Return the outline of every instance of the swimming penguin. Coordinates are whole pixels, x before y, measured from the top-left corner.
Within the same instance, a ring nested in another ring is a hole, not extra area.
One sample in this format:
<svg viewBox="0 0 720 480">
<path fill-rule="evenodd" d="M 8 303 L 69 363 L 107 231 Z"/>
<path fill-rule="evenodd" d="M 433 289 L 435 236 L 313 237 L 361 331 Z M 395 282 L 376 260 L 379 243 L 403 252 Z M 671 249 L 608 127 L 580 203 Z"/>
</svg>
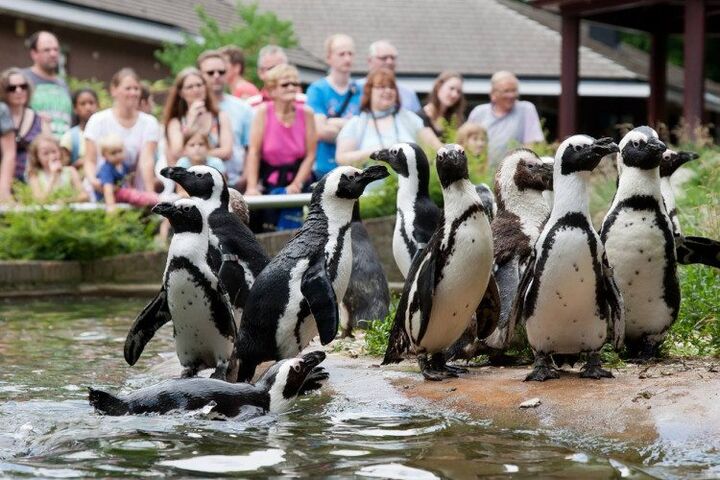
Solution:
<svg viewBox="0 0 720 480">
<path fill-rule="evenodd" d="M 388 284 L 379 256 L 360 217 L 360 200 L 354 205 L 352 218 L 351 233 L 353 258 L 352 263 L 352 271 L 347 289 L 340 308 L 340 324 L 343 337 L 350 336 L 354 327 L 362 323 L 378 319 L 384 319 L 388 314 L 390 299 Z"/>
<path fill-rule="evenodd" d="M 499 311 L 487 313 L 478 308 L 489 289 L 491 278 L 493 247 L 489 221 L 474 186 L 468 179 L 467 161 L 463 148 L 452 143 L 438 150 L 436 162 L 444 199 L 444 213 L 442 221 L 425 249 L 421 250 L 413 261 L 398 305 L 383 364 L 400 362 L 403 354 L 413 347 L 418 354 L 418 362 L 425 379 L 438 380 L 454 376 L 467 370 L 446 365 L 445 350 L 453 344 L 467 328 L 473 314 L 477 311 L 477 336 L 482 339 L 494 329 Z"/>
<path fill-rule="evenodd" d="M 646 359 L 655 356 L 670 327 L 678 316 L 680 304 L 680 290 L 676 270 L 676 256 L 672 224 L 664 206 L 661 192 L 659 166 L 666 147 L 649 127 L 639 127 L 624 136 L 619 145 L 620 151 L 617 159 L 619 176 L 617 191 L 612 204 L 602 224 L 601 238 L 625 303 L 625 343 L 630 357 Z"/>
<path fill-rule="evenodd" d="M 200 204 L 200 200 L 190 198 L 178 200 L 174 204 L 161 203 L 152 208 L 152 212 L 167 217 L 175 232 L 170 244 L 162 288 L 156 297 L 144 308 L 131 327 L 125 342 L 124 353 L 127 364 L 135 365 L 147 342 L 162 325 L 169 321 L 173 322 L 176 351 L 183 369 L 182 377 L 191 377 L 204 368 L 216 368 L 211 377 L 224 380 L 235 378 L 237 362 L 234 353 L 236 326 L 233 309 L 225 291 L 207 262 L 208 238 L 208 221 Z"/>
<path fill-rule="evenodd" d="M 590 217 L 588 187 L 591 172 L 605 156 L 617 151 L 619 147 L 609 138 L 594 139 L 585 135 L 574 135 L 563 142 L 556 153 L 553 177 L 554 202 L 551 213 L 536 243 L 520 283 L 512 313 L 515 322 L 525 322 L 527 337 L 535 355 L 534 370 L 524 379 L 540 381 L 559 377 L 558 371 L 552 366 L 551 354 L 574 355 L 587 352 L 588 358 L 581 372 L 580 377 L 592 378 L 613 377 L 610 372 L 602 369 L 599 351 L 606 342 L 611 342 L 616 348 L 621 345 L 624 326 L 622 298 L 613 279 L 600 238 L 593 228 Z"/>
<path fill-rule="evenodd" d="M 234 307 L 241 313 L 248 293 L 256 277 L 269 262 L 269 257 L 254 235 L 238 215 L 229 210 L 230 195 L 225 179 L 219 171 L 211 167 L 202 165 L 185 169 L 181 167 L 167 167 L 160 171 L 162 175 L 178 183 L 191 196 L 203 200 L 201 207 L 205 209 L 209 220 L 210 234 L 210 266 L 216 273 L 228 294 Z"/>
<path fill-rule="evenodd" d="M 675 239 L 677 260 L 679 264 L 700 264 L 720 268 L 720 242 L 709 238 L 694 236 L 683 236 L 677 212 L 674 192 L 670 179 L 677 169 L 689 161 L 699 158 L 698 154 L 694 152 L 678 152 L 668 149 L 663 154 L 663 158 L 660 164 L 661 192 L 666 209 L 673 226 L 673 232 Z"/>
<path fill-rule="evenodd" d="M 344 165 L 333 170 L 322 178 L 313 189 L 308 216 L 298 232 L 258 276 L 248 296 L 238 332 L 237 349 L 240 362 L 238 381 L 248 381 L 253 375 L 256 367 L 260 362 L 294 357 L 319 333 L 321 343 L 325 345 L 332 341 L 337 333 L 339 320 L 338 303 L 344 297 L 350 277 L 352 265 L 351 222 L 354 204 L 369 183 L 387 177 L 389 172 L 382 166 L 372 166 L 362 170 Z"/>
<path fill-rule="evenodd" d="M 429 198 L 429 165 L 427 157 L 421 147 L 414 143 L 399 143 L 388 149 L 381 149 L 372 154 L 369 158 L 389 164 L 398 175 L 397 214 L 393 239 L 393 252 L 396 263 L 402 275 L 406 278 L 412 261 L 417 252 L 427 244 L 440 222 L 442 210 Z"/>
<path fill-rule="evenodd" d="M 238 416 L 243 406 L 254 406 L 271 413 L 280 413 L 289 409 L 297 396 L 319 389 L 328 378 L 328 374 L 319 364 L 325 359 L 325 354 L 319 350 L 296 358 L 281 361 L 272 366 L 254 385 L 247 383 L 234 384 L 219 380 L 206 378 L 174 379 L 141 389 L 124 396 L 119 396 L 97 389 L 89 388 L 89 401 L 99 414 L 114 416 L 152 413 L 163 414 L 173 411 L 188 411 L 201 409 L 214 402 L 212 411 L 228 417 Z"/>
</svg>

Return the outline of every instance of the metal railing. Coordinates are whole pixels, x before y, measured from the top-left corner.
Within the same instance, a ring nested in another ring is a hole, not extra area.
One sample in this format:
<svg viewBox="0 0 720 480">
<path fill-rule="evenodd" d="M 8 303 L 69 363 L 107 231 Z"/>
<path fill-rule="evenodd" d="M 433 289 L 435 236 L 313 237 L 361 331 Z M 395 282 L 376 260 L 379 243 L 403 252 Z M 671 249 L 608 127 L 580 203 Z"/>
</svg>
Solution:
<svg viewBox="0 0 720 480">
<path fill-rule="evenodd" d="M 258 195 L 254 196 L 244 196 L 244 198 L 247 203 L 250 210 L 256 210 L 276 208 L 284 208 L 299 207 L 307 205 L 310 203 L 311 195 L 310 193 L 301 193 L 299 194 Z"/>
</svg>

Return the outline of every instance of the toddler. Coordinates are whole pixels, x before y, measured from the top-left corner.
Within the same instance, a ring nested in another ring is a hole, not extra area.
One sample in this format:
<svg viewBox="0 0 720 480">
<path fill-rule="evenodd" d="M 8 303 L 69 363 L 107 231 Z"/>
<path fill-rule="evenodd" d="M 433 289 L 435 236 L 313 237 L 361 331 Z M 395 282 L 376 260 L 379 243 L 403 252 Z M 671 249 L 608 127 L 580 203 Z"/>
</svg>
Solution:
<svg viewBox="0 0 720 480">
<path fill-rule="evenodd" d="M 59 143 L 52 135 L 41 133 L 34 139 L 29 148 L 28 154 L 27 177 L 32 193 L 33 199 L 39 202 L 50 202 L 57 197 L 68 198 L 72 201 L 79 202 L 85 201 L 89 198 L 83 188 L 80 176 L 75 168 L 71 166 L 65 166 L 62 161 L 62 151 Z"/>
</svg>

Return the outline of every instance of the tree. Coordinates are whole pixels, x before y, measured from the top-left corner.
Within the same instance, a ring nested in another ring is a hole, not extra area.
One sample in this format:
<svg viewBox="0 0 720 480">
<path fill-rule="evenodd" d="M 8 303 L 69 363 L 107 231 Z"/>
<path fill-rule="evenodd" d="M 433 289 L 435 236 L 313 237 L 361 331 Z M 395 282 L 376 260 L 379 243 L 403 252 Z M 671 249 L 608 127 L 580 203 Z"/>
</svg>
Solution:
<svg viewBox="0 0 720 480">
<path fill-rule="evenodd" d="M 176 74 L 185 67 L 194 66 L 196 58 L 205 50 L 218 48 L 232 44 L 242 49 L 246 56 L 246 61 L 244 77 L 253 82 L 257 83 L 256 64 L 258 50 L 267 44 L 274 44 L 286 48 L 296 46 L 297 42 L 291 22 L 281 20 L 272 12 L 259 12 L 257 3 L 247 4 L 239 1 L 236 8 L 237 14 L 241 21 L 229 30 L 222 31 L 216 20 L 210 17 L 201 5 L 195 8 L 201 23 L 198 37 L 184 33 L 185 41 L 183 45 L 165 43 L 161 49 L 156 51 L 155 55 L 158 60 L 169 67 L 172 73 Z"/>
</svg>

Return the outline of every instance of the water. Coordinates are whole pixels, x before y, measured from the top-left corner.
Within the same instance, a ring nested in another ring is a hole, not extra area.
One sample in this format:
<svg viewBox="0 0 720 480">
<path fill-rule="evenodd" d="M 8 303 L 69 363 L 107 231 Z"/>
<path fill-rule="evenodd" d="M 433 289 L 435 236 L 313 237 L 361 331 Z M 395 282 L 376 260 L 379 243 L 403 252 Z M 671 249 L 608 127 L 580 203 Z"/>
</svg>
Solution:
<svg viewBox="0 0 720 480">
<path fill-rule="evenodd" d="M 167 326 L 160 330 L 134 368 L 126 365 L 121 354 L 126 331 L 146 300 L 105 298 L 61 300 L 52 298 L 44 301 L 0 302 L 0 475 L 14 478 L 163 477 L 344 478 L 434 479 L 439 478 L 675 478 L 720 476 L 707 460 L 684 460 L 652 448 L 620 444 L 558 432 L 499 429 L 487 421 L 476 420 L 401 396 L 387 380 L 402 373 L 356 367 L 349 358 L 330 358 L 326 363 L 332 378 L 324 392 L 300 399 L 291 412 L 277 416 L 249 411 L 226 421 L 212 420 L 203 412 L 158 416 L 105 417 L 96 415 L 87 402 L 86 386 L 103 386 L 115 391 L 149 385 L 170 374 L 165 366 L 173 363 L 171 329 Z"/>
</svg>

